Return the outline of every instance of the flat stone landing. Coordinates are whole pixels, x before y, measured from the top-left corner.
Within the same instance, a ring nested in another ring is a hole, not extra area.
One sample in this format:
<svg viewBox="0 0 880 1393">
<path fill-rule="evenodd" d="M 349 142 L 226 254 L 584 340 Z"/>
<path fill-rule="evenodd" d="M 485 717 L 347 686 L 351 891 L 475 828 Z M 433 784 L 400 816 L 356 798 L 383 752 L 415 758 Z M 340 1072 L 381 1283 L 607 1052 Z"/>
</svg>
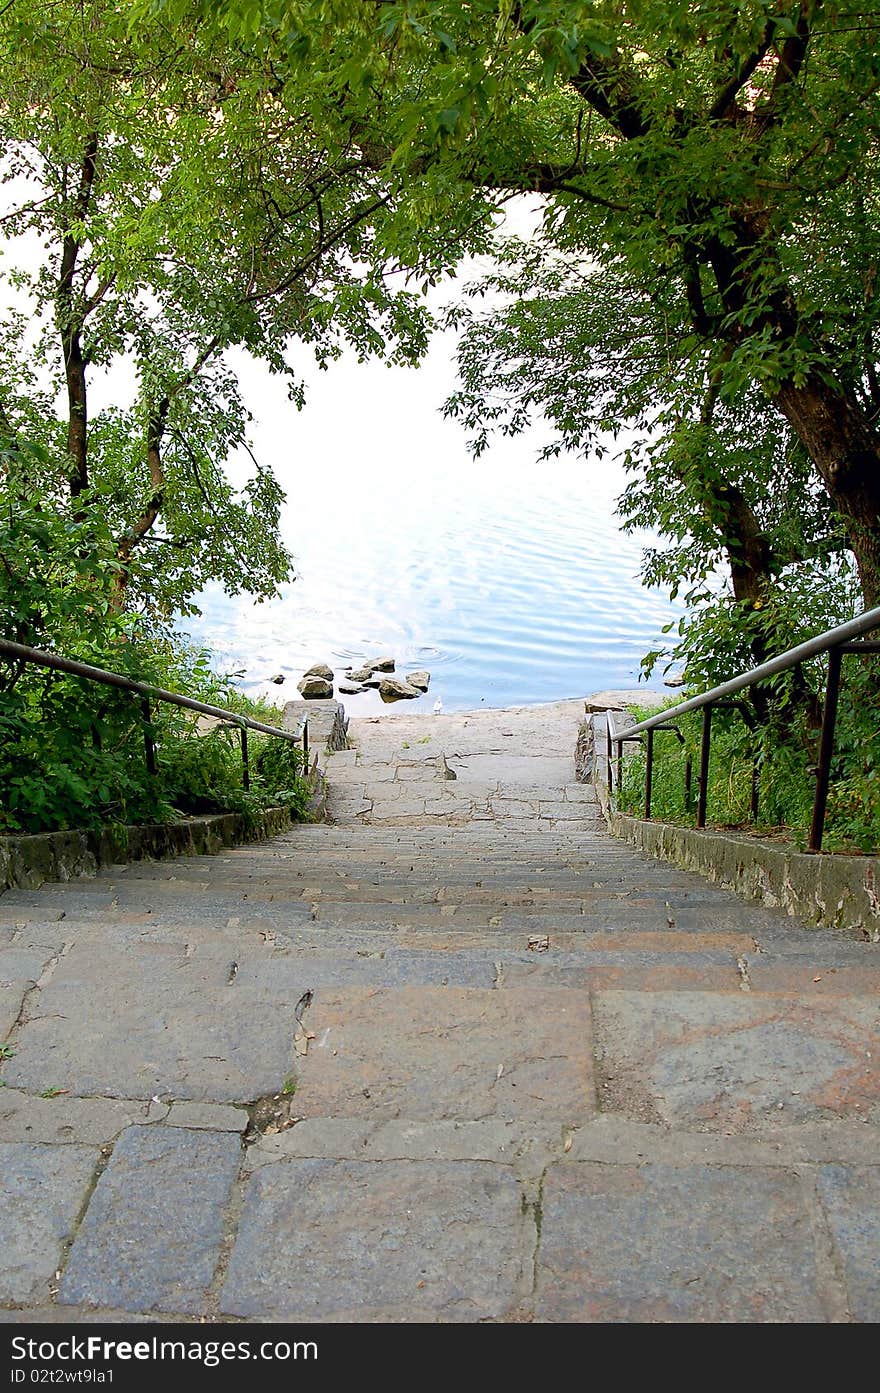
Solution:
<svg viewBox="0 0 880 1393">
<path fill-rule="evenodd" d="M 417 823 L 460 825 L 485 821 L 513 829 L 549 830 L 564 822 L 576 822 L 571 831 L 595 829 L 598 808 L 593 790 L 575 782 L 573 754 L 584 709 L 582 701 L 569 701 L 540 706 L 434 716 L 427 715 L 362 718 L 350 721 L 349 734 L 353 749 L 333 753 L 327 766 L 331 789 L 327 812 L 333 821 L 395 826 Z"/>
<path fill-rule="evenodd" d="M 352 748 L 327 757 L 331 825 L 299 826 L 267 843 L 166 862 L 111 867 L 100 875 L 0 897 L 0 1316 L 10 1322 L 36 1319 L 679 1322 L 876 1321 L 880 1316 L 880 1072 L 879 949 L 744 903 L 693 875 L 650 860 L 606 834 L 591 787 L 575 782 L 573 755 L 582 702 L 541 708 L 351 721 Z"/>
</svg>

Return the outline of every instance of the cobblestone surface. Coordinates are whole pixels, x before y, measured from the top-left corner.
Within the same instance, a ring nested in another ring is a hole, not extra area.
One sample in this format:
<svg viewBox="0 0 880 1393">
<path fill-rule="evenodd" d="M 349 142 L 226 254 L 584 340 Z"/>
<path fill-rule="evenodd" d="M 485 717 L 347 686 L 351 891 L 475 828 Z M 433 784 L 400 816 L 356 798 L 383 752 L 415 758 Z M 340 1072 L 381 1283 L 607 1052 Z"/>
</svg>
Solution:
<svg viewBox="0 0 880 1393">
<path fill-rule="evenodd" d="M 748 905 L 689 874 L 644 858 L 603 831 L 592 787 L 575 782 L 573 754 L 582 702 L 526 710 L 353 720 L 351 748 L 327 756 L 329 824 L 300 826 L 270 841 L 207 855 L 110 867 L 93 878 L 6 893 L 0 901 L 0 1313 L 2 1321 L 195 1320 L 699 1322 L 875 1322 L 880 1316 L 876 1255 L 880 1234 L 880 1045 L 876 1004 L 880 947 L 802 928 L 781 913 Z"/>
</svg>

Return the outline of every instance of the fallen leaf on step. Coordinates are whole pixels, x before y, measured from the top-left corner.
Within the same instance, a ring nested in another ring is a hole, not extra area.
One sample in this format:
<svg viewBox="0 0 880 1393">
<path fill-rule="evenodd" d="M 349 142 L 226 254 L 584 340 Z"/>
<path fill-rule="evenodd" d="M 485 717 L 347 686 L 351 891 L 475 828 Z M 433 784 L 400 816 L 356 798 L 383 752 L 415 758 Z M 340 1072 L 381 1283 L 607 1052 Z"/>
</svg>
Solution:
<svg viewBox="0 0 880 1393">
<path fill-rule="evenodd" d="M 821 975 L 818 975 L 813 978 L 813 982 L 816 983 L 820 982 L 822 979 Z"/>
<path fill-rule="evenodd" d="M 571 1151 L 573 1143 L 573 1138 L 570 1134 L 565 1138 L 564 1147 L 564 1152 L 567 1153 Z"/>
<path fill-rule="evenodd" d="M 529 937 L 527 944 L 527 949 L 531 951 L 540 952 L 548 951 L 549 947 L 549 935 L 533 935 Z"/>
</svg>

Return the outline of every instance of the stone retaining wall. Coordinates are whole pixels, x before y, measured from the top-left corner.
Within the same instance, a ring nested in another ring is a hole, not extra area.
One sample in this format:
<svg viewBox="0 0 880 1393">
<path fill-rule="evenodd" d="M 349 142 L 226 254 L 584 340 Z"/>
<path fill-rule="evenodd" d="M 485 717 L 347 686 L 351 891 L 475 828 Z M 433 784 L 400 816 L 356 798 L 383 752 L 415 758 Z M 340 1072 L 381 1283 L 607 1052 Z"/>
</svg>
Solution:
<svg viewBox="0 0 880 1393">
<path fill-rule="evenodd" d="M 700 874 L 715 883 L 767 907 L 779 907 L 811 926 L 841 928 L 854 936 L 880 943 L 880 857 L 852 856 L 832 853 L 810 854 L 783 847 L 755 837 L 678 826 L 657 821 L 647 821 L 618 812 L 610 807 L 604 751 L 604 717 L 597 715 L 590 720 L 591 740 L 583 732 L 578 741 L 582 759 L 587 745 L 592 749 L 592 773 L 601 807 L 611 833 L 652 856 Z"/>
<path fill-rule="evenodd" d="M 231 813 L 195 817 L 168 824 L 108 827 L 97 831 L 72 831 L 0 837 L 0 891 L 13 887 L 35 888 L 47 881 L 66 882 L 79 875 L 92 875 L 102 866 L 140 860 L 214 853 L 238 843 L 267 839 L 289 829 L 293 824 L 286 809 L 271 809 L 263 812 L 249 828 L 242 815 Z M 312 821 L 323 821 L 326 815 L 326 783 L 320 764 L 324 749 L 339 749 L 347 746 L 347 723 L 343 706 L 336 701 L 286 703 L 282 719 L 284 728 L 294 729 L 303 713 L 309 716 L 310 747 L 315 759 L 309 775 L 312 789 L 307 811 Z"/>
<path fill-rule="evenodd" d="M 270 809 L 260 815 L 255 826 L 248 828 L 242 815 L 232 813 L 196 817 L 169 824 L 109 827 L 96 831 L 72 831 L 0 837 L 0 890 L 13 887 L 34 888 L 47 881 L 68 881 L 77 876 L 93 874 L 102 866 L 132 861 L 187 855 L 212 854 L 240 842 L 262 840 L 288 830 L 292 823 L 287 809 Z"/>
</svg>

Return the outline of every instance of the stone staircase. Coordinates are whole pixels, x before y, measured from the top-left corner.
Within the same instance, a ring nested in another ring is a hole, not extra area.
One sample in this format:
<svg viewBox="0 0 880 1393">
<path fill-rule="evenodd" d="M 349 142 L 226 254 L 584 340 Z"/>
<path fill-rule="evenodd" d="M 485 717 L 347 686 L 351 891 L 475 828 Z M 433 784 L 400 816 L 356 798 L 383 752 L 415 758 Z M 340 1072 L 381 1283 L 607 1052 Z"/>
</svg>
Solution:
<svg viewBox="0 0 880 1393">
<path fill-rule="evenodd" d="M 578 703 L 529 710 L 352 722 L 355 748 L 327 756 L 331 825 L 301 826 L 270 842 L 208 857 L 116 867 L 98 877 L 0 897 L 0 1039 L 5 1039 L 0 1096 L 0 1302 L 6 1318 L 292 1319 L 306 1321 L 847 1321 L 880 1317 L 876 1252 L 880 1238 L 878 961 L 873 946 L 803 927 L 635 853 L 605 834 L 592 788 L 573 782 Z"/>
</svg>

